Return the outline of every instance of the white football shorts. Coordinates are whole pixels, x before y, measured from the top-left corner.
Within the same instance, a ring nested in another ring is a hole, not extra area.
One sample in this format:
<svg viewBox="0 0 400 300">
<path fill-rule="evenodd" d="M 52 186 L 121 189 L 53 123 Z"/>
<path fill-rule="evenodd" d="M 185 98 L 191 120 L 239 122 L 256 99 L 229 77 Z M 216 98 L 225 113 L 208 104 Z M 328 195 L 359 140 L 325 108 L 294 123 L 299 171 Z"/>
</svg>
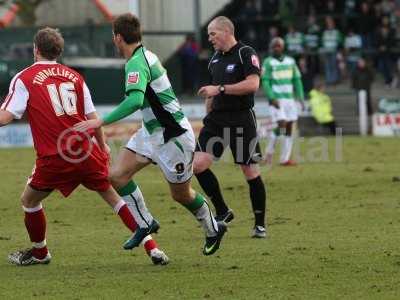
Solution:
<svg viewBox="0 0 400 300">
<path fill-rule="evenodd" d="M 136 132 L 127 143 L 126 148 L 135 152 L 151 160 L 159 166 L 168 182 L 173 183 L 183 183 L 189 180 L 193 174 L 193 168 L 192 164 L 194 156 L 194 152 L 196 144 L 194 134 L 190 124 L 187 120 L 182 120 L 181 125 L 188 130 L 183 134 L 177 137 L 170 139 L 167 143 L 163 144 L 163 131 L 159 131 L 149 135 L 145 128 L 143 127 Z"/>
<path fill-rule="evenodd" d="M 283 100 L 278 100 L 278 101 L 280 108 L 278 109 L 271 105 L 270 106 L 274 122 L 275 121 L 279 121 L 283 120 L 289 122 L 293 122 L 297 121 L 298 117 L 298 108 L 297 104 L 295 100 L 291 100 L 281 99 Z"/>
</svg>

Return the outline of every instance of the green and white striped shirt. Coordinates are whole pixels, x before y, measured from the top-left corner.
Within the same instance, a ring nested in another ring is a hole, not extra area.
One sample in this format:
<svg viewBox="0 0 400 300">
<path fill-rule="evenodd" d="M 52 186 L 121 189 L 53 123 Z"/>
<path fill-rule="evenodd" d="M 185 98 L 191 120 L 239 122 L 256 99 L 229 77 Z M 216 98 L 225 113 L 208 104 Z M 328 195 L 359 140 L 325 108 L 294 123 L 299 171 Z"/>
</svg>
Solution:
<svg viewBox="0 0 400 300">
<path fill-rule="evenodd" d="M 285 37 L 286 48 L 289 53 L 295 54 L 299 54 L 303 53 L 304 49 L 304 42 L 305 42 L 303 33 L 299 32 L 294 32 L 292 33 L 288 33 Z"/>
<path fill-rule="evenodd" d="M 322 43 L 323 51 L 330 53 L 336 52 L 341 45 L 342 43 L 342 36 L 339 30 L 335 29 L 330 29 L 332 30 L 324 30 L 322 37 Z"/>
<path fill-rule="evenodd" d="M 295 100 L 296 98 L 303 101 L 304 97 L 303 87 L 301 81 L 301 75 L 294 59 L 288 56 L 284 56 L 279 59 L 271 56 L 266 58 L 263 63 L 262 74 L 262 85 L 268 100 Z"/>
<path fill-rule="evenodd" d="M 179 124 L 183 121 L 187 121 L 183 113 L 177 98 L 173 90 L 165 69 L 155 54 L 140 45 L 134 52 L 132 56 L 127 62 L 125 66 L 125 91 L 127 95 L 132 91 L 137 90 L 144 93 L 144 100 L 141 109 L 143 120 L 143 125 L 150 135 L 160 130 L 164 130 L 164 136 L 165 142 L 172 138 L 180 135 L 187 130 Z"/>
</svg>

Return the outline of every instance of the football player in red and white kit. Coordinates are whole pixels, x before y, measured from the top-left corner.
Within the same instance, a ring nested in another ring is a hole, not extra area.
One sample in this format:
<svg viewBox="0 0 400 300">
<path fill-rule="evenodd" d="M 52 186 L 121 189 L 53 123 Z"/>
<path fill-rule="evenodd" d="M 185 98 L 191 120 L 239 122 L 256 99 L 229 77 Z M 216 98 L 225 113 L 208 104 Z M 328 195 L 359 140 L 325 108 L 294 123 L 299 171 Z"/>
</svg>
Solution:
<svg viewBox="0 0 400 300">
<path fill-rule="evenodd" d="M 64 41 L 60 33 L 55 29 L 47 27 L 38 31 L 34 38 L 34 64 L 20 72 L 12 79 L 8 95 L 2 105 L 0 111 L 0 126 L 4 126 L 14 119 L 20 119 L 26 112 L 30 125 L 37 157 L 35 166 L 26 186 L 21 198 L 25 216 L 25 223 L 30 239 L 33 244 L 31 249 L 14 252 L 9 255 L 9 261 L 17 265 L 48 264 L 52 258 L 46 244 L 46 219 L 41 202 L 54 190 L 58 190 L 66 197 L 70 195 L 76 187 L 82 184 L 88 189 L 96 191 L 114 210 L 120 217 L 125 225 L 134 233 L 137 228 L 137 224 L 129 208 L 112 187 L 108 179 L 109 148 L 105 142 L 102 130 L 97 129 L 89 133 L 78 133 L 71 129 L 73 125 L 84 120 L 98 118 L 96 113 L 89 90 L 81 76 L 75 71 L 55 61 L 63 51 Z M 143 241 L 145 249 L 155 264 L 168 264 L 168 257 L 159 249 L 151 236 L 147 236 Z"/>
</svg>

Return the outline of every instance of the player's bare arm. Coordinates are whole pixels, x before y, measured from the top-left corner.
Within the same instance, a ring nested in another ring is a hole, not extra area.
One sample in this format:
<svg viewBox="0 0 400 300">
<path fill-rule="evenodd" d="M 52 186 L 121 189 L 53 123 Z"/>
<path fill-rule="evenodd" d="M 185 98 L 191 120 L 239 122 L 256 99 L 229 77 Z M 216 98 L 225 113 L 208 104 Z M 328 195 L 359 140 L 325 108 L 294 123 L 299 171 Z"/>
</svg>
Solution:
<svg viewBox="0 0 400 300">
<path fill-rule="evenodd" d="M 248 76 L 247 75 L 246 79 L 237 83 L 224 85 L 225 90 L 224 93 L 228 95 L 245 95 L 249 94 L 254 93 L 258 90 L 260 84 L 260 80 L 259 76 L 255 74 L 252 74 Z M 199 95 L 205 97 L 213 97 L 219 94 L 220 90 L 219 86 L 212 85 L 208 85 L 201 88 L 198 92 Z"/>
<path fill-rule="evenodd" d="M 0 110 L 0 127 L 4 126 L 8 124 L 13 121 L 14 117 L 15 116 L 11 113 L 5 110 Z"/>
<path fill-rule="evenodd" d="M 108 153 L 109 152 L 109 148 L 107 144 L 106 143 L 104 133 L 101 127 L 95 129 L 95 137 L 100 148 L 104 151 Z M 99 120 L 99 118 L 96 112 L 91 112 L 93 113 L 86 114 L 86 118 L 89 120 Z"/>
<path fill-rule="evenodd" d="M 212 105 L 213 97 L 208 97 L 205 99 L 206 111 L 207 113 L 211 112 L 212 108 Z"/>
</svg>

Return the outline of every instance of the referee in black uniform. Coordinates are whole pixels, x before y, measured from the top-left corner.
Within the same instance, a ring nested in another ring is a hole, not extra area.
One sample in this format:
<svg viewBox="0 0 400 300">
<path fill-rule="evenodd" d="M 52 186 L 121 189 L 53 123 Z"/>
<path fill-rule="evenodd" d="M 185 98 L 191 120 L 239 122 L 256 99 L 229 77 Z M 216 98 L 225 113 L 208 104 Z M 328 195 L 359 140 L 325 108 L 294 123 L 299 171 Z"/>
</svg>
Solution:
<svg viewBox="0 0 400 300">
<path fill-rule="evenodd" d="M 206 99 L 207 114 L 203 121 L 204 125 L 200 133 L 194 159 L 194 172 L 204 192 L 208 195 L 216 209 L 217 219 L 229 223 L 234 217 L 233 212 L 228 207 L 223 199 L 217 178 L 209 168 L 215 158 L 220 158 L 226 146 L 230 146 L 235 163 L 239 164 L 249 186 L 250 197 L 255 218 L 255 224 L 252 236 L 260 238 L 266 237 L 265 220 L 266 194 L 264 184 L 261 178 L 258 163 L 261 158 L 260 147 L 258 143 L 256 118 L 253 110 L 254 102 L 254 93 L 259 89 L 260 75 L 260 66 L 259 59 L 254 49 L 236 40 L 234 36 L 234 25 L 227 17 L 219 16 L 212 20 L 208 26 L 208 32 L 209 40 L 216 51 L 210 60 L 208 68 L 210 75 L 210 85 L 201 87 L 198 94 Z"/>
</svg>

